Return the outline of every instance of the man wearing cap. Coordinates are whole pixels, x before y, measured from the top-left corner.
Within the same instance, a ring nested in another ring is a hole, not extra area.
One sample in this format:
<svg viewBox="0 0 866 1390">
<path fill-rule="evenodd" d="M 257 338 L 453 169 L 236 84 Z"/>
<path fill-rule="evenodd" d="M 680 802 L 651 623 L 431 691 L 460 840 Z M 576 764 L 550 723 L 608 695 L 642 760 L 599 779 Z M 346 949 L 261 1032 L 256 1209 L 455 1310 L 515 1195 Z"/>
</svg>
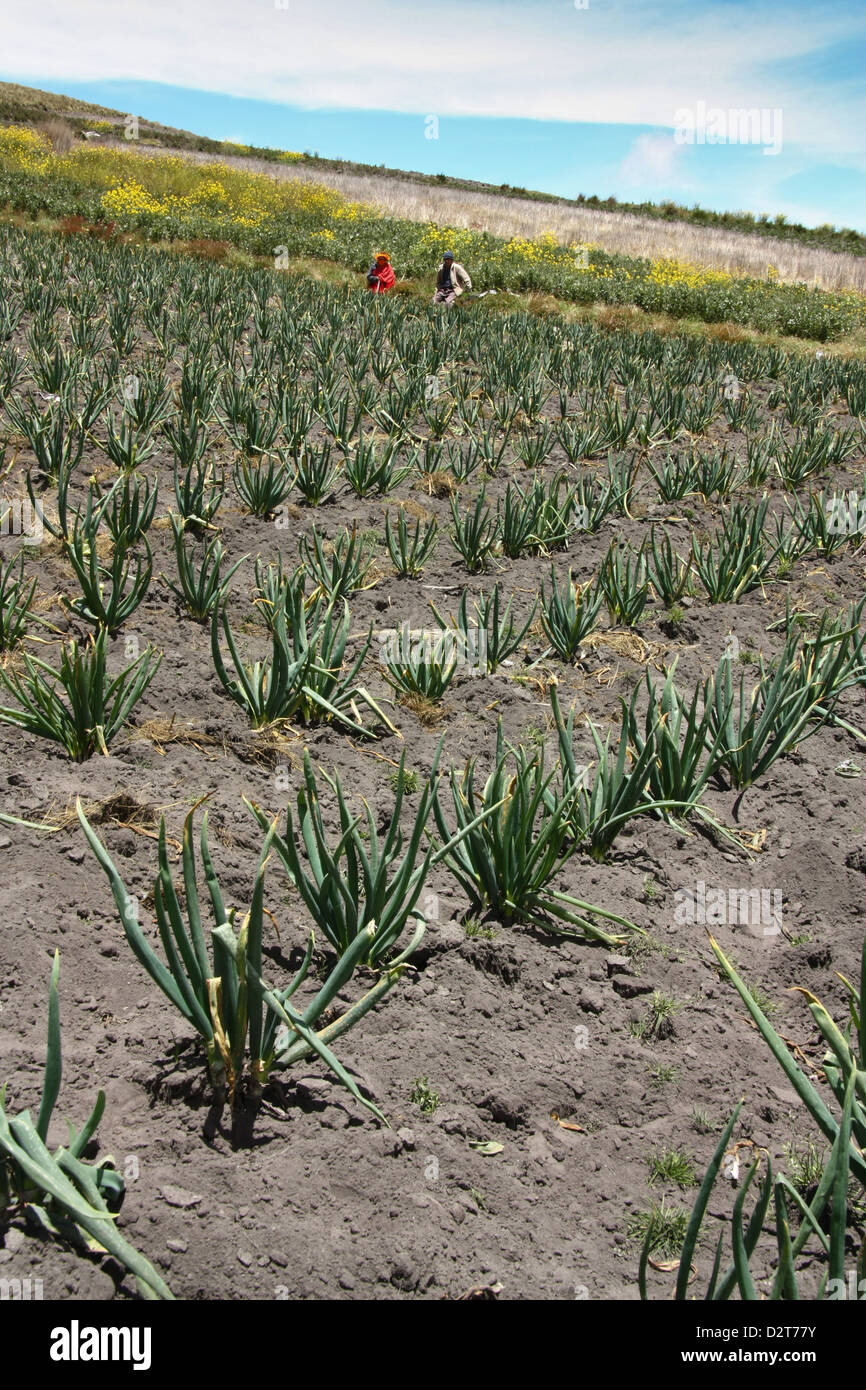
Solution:
<svg viewBox="0 0 866 1390">
<path fill-rule="evenodd" d="M 463 266 L 455 261 L 453 254 L 449 251 L 445 253 L 442 264 L 437 274 L 436 289 L 433 300 L 434 304 L 440 303 L 453 304 L 455 300 L 464 290 L 472 288 L 472 281 Z"/>
<path fill-rule="evenodd" d="M 393 287 L 396 281 L 396 277 L 390 262 L 390 257 L 388 253 L 378 253 L 367 275 L 367 284 L 370 291 L 379 294 L 384 294 Z"/>
</svg>

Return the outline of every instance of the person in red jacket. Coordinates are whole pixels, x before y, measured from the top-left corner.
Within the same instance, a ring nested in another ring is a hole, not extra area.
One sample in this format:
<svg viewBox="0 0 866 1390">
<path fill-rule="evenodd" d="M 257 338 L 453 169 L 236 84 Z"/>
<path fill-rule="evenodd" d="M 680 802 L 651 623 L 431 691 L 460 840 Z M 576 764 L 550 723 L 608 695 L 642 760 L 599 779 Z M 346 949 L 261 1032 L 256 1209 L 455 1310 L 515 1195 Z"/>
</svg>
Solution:
<svg viewBox="0 0 866 1390">
<path fill-rule="evenodd" d="M 369 271 L 367 277 L 368 288 L 374 293 L 381 294 L 388 292 L 396 282 L 396 277 L 390 262 L 390 256 L 386 253 L 379 253 Z"/>
</svg>

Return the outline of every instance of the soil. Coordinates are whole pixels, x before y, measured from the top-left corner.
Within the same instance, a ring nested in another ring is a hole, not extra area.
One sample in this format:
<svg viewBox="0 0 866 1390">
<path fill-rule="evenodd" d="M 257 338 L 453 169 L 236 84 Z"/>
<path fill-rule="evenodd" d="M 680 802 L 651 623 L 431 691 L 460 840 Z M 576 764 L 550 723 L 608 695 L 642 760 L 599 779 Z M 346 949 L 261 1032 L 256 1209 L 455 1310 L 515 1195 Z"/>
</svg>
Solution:
<svg viewBox="0 0 866 1390">
<path fill-rule="evenodd" d="M 109 753 L 77 766 L 56 746 L 0 723 L 4 811 L 62 826 L 53 835 L 1 824 L 0 1064 L 11 1112 L 39 1104 L 51 957 L 60 950 L 64 1077 L 51 1140 L 64 1142 L 63 1116 L 81 1124 L 100 1086 L 107 1095 L 97 1151 L 112 1154 L 128 1183 L 119 1225 L 182 1299 L 636 1298 L 639 1247 L 628 1222 L 659 1200 L 690 1211 L 695 1193 L 648 1182 L 652 1154 L 684 1148 L 701 1175 L 737 1099 L 746 1097 L 736 1133 L 786 1167 L 785 1145 L 820 1137 L 734 994 L 715 969 L 704 923 L 678 921 L 677 895 L 705 885 L 782 892 L 782 932 L 772 935 L 724 921 L 712 926 L 719 944 L 768 1001 L 774 1026 L 799 1049 L 813 1077 L 824 1052 L 798 985 L 813 991 L 841 1021 L 846 999 L 836 972 L 855 978 L 862 944 L 866 885 L 866 779 L 839 773 L 864 759 L 862 739 L 825 726 L 744 794 L 709 789 L 706 804 L 752 848 L 645 816 L 626 825 L 605 864 L 577 855 L 564 866 L 556 886 L 624 915 L 650 935 L 615 950 L 493 920 L 467 921 L 467 900 L 443 866 L 431 872 L 431 925 L 411 967 L 379 1006 L 335 1048 L 363 1091 L 389 1118 L 385 1128 L 312 1061 L 270 1085 L 260 1105 L 230 1112 L 212 1103 L 197 1040 L 146 977 L 125 942 L 109 890 L 72 812 L 79 795 L 151 928 L 158 819 L 164 815 L 173 861 L 188 808 L 207 795 L 214 861 L 226 900 L 246 910 L 263 836 L 242 800 L 245 796 L 276 816 L 298 788 L 303 748 L 323 771 L 338 770 L 356 811 L 364 798 L 387 824 L 399 755 L 423 782 L 444 732 L 444 762 L 490 764 L 500 717 L 507 739 L 556 747 L 543 679 L 555 674 L 564 710 L 574 704 L 606 730 L 647 665 L 656 672 L 675 659 L 682 689 L 711 673 L 732 634 L 749 670 L 751 653 L 777 654 L 785 606 L 837 612 L 863 592 L 865 551 L 797 564 L 788 584 L 774 582 L 729 606 L 694 599 L 673 637 L 660 604 L 651 603 L 631 638 L 602 621 L 602 639 L 572 669 L 544 652 L 544 638 L 533 628 L 512 666 L 491 677 L 459 676 L 445 697 L 443 720 L 430 728 L 403 706 L 385 707 L 400 731 L 367 744 L 328 726 L 284 730 L 276 741 L 254 733 L 214 676 L 208 627 L 186 617 L 158 575 L 175 573 L 170 529 L 159 520 L 150 532 L 155 576 L 145 602 L 110 645 L 110 669 L 120 669 L 137 639 L 166 653 L 157 676 Z M 384 507 L 407 499 L 440 521 L 439 547 L 419 581 L 396 580 L 380 540 L 377 583 L 352 598 L 352 631 L 430 624 L 429 602 L 454 612 L 461 587 L 500 582 L 525 614 L 550 570 L 551 559 L 501 560 L 482 580 L 468 578 L 448 539 L 449 502 L 408 479 L 388 501 L 358 500 L 345 487 L 318 509 L 298 507 L 287 530 L 245 514 L 230 488 L 216 518 L 228 562 L 250 555 L 231 582 L 230 620 L 245 652 L 266 655 L 267 634 L 251 609 L 254 556 L 296 564 L 298 536 L 315 524 L 329 538 L 352 524 L 382 534 Z M 46 1298 L 133 1298 L 133 1281 L 109 1259 L 84 1258 L 15 1219 L 0 1227 L 0 1276 L 42 1278 Z M 557 575 L 591 578 L 615 533 L 639 541 L 651 519 L 665 519 L 681 547 L 719 517 L 719 503 L 659 504 L 645 468 L 631 518 L 614 518 L 551 558 Z M 48 538 L 27 554 L 50 646 L 27 648 L 54 662 L 59 638 L 88 631 L 52 597 L 75 589 L 58 545 Z M 310 929 L 303 907 L 276 861 L 268 870 L 267 975 L 282 981 Z M 727 1218 L 737 1191 L 720 1182 L 701 1250 L 703 1288 L 718 1224 Z M 637 1036 L 658 990 L 678 1005 L 659 1036 Z M 162 449 L 143 471 L 161 478 L 160 517 L 172 496 L 170 454 Z M 378 700 L 388 697 L 373 643 L 362 678 Z M 773 1241 L 766 1235 L 755 1267 L 760 1289 L 772 1275 Z M 866 725 L 862 688 L 840 707 L 851 724 Z M 518 463 L 486 482 L 492 503 L 501 496 Z M 667 1297 L 673 1275 L 651 1270 L 652 1296 Z M 112 474 L 94 447 L 78 472 Z M 819 1283 L 820 1265 L 804 1257 L 804 1287 Z M 588 762 L 593 744 L 579 722 L 575 741 Z M 406 796 L 403 821 L 409 826 L 418 794 Z M 8 560 L 17 543 L 3 537 L 0 558 Z M 742 446 L 721 422 L 712 433 Z M 566 464 L 555 449 L 546 473 Z M 14 469 L 33 462 L 24 446 Z"/>
</svg>

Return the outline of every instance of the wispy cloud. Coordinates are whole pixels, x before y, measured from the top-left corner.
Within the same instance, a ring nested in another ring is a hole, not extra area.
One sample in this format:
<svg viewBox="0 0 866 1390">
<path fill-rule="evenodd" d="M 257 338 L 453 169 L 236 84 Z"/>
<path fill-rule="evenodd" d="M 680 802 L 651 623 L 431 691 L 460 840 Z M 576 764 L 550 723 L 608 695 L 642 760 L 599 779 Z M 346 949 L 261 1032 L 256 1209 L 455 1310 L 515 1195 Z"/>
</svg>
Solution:
<svg viewBox="0 0 866 1390">
<path fill-rule="evenodd" d="M 790 3 L 782 14 L 775 0 L 723 0 L 708 6 L 691 0 L 591 0 L 584 11 L 563 0 L 437 0 L 436 5 L 407 5 L 404 0 L 377 0 L 375 7 L 358 6 L 355 0 L 290 0 L 284 9 L 274 0 L 180 0 L 168 6 L 135 0 L 41 0 L 38 6 L 20 7 L 6 33 L 0 64 L 9 75 L 41 74 L 44 80 L 138 79 L 298 105 L 627 124 L 673 128 L 675 110 L 701 101 L 725 108 L 782 107 L 786 141 L 862 164 L 862 105 L 851 82 L 836 90 L 820 54 L 866 41 L 866 11 L 845 0 L 822 5 Z"/>
<path fill-rule="evenodd" d="M 634 142 L 619 169 L 619 175 L 626 185 L 638 187 L 661 183 L 681 185 L 683 181 L 679 167 L 682 147 L 674 143 L 670 135 L 642 134 Z"/>
</svg>

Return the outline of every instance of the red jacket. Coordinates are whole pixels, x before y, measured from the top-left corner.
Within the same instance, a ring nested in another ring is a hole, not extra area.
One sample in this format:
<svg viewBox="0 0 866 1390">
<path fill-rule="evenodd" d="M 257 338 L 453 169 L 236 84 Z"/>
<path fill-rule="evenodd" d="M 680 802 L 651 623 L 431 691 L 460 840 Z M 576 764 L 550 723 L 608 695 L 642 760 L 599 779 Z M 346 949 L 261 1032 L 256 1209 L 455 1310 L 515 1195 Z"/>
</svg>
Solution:
<svg viewBox="0 0 866 1390">
<path fill-rule="evenodd" d="M 370 274 L 375 274 L 377 280 L 367 286 L 374 293 L 384 293 L 393 287 L 396 282 L 396 277 L 393 269 L 390 264 L 386 264 L 380 269 L 374 269 Z"/>
</svg>

